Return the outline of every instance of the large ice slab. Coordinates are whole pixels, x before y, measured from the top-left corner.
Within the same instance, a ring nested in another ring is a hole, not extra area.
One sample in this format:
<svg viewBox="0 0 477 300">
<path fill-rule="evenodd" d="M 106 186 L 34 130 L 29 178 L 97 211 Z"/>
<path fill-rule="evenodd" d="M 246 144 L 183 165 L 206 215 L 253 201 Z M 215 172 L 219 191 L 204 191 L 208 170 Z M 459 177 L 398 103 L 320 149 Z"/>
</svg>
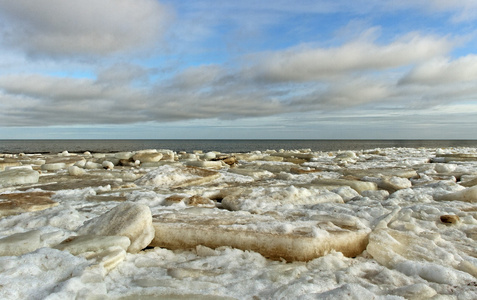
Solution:
<svg viewBox="0 0 477 300">
<path fill-rule="evenodd" d="M 164 204 L 169 205 L 171 205 L 179 203 L 183 203 L 184 205 L 191 206 L 207 207 L 212 208 L 216 207 L 216 205 L 214 201 L 206 197 L 205 197 L 198 195 L 188 196 L 175 194 L 170 196 L 165 199 Z"/>
<path fill-rule="evenodd" d="M 392 176 L 390 177 L 386 176 L 381 178 L 380 179 L 377 183 L 379 187 L 388 191 L 391 192 L 402 189 L 410 188 L 412 185 L 411 181 L 406 178 L 404 178 L 396 176 Z"/>
<path fill-rule="evenodd" d="M 56 171 L 67 168 L 66 167 L 66 164 L 61 162 L 56 162 L 58 163 L 46 163 L 41 166 L 41 169 L 44 171 Z"/>
<path fill-rule="evenodd" d="M 161 187 L 168 187 L 175 188 L 203 184 L 211 181 L 220 177 L 222 175 L 215 171 L 190 166 L 186 167 L 182 165 L 164 165 L 151 171 L 136 181 L 136 184 L 141 185 L 145 185 Z"/>
<path fill-rule="evenodd" d="M 398 168 L 371 168 L 367 169 L 347 169 L 343 170 L 343 175 L 349 175 L 354 176 L 360 178 L 367 176 L 380 177 L 390 177 L 394 176 L 404 178 L 410 178 L 415 177 L 418 175 L 416 171 L 412 169 Z"/>
<path fill-rule="evenodd" d="M 16 256 L 24 254 L 35 250 L 40 247 L 40 231 L 35 230 L 22 233 L 18 233 L 8 236 L 4 238 L 0 239 L 0 256 Z"/>
<path fill-rule="evenodd" d="M 82 235 L 78 236 L 74 236 L 67 239 L 52 248 L 64 251 L 67 251 L 74 255 L 77 255 L 88 252 L 100 252 L 112 247 L 116 246 L 126 250 L 128 249 L 131 243 L 128 237 L 124 236 L 115 236 L 93 235 Z"/>
<path fill-rule="evenodd" d="M 341 186 L 348 186 L 355 190 L 360 194 L 364 191 L 369 190 L 377 190 L 377 184 L 373 182 L 367 182 L 358 180 L 342 179 L 333 179 L 323 178 L 319 178 L 312 181 L 312 184 L 314 184 L 318 186 L 328 187 L 331 189 Z"/>
<path fill-rule="evenodd" d="M 477 161 L 477 154 L 475 153 L 437 153 L 436 156 L 438 158 L 442 158 L 445 162 L 458 161 Z"/>
<path fill-rule="evenodd" d="M 284 259 L 288 261 L 307 261 L 324 255 L 333 250 L 341 252 L 346 256 L 353 257 L 361 253 L 367 246 L 369 229 L 341 224 L 338 219 L 335 225 L 329 220 L 334 218 L 330 215 L 321 222 L 317 220 L 312 222 L 315 226 L 309 223 L 303 224 L 297 221 L 282 219 L 278 220 L 270 215 L 257 215 L 246 213 L 237 213 L 214 209 L 194 208 L 160 214 L 154 217 L 153 222 L 155 230 L 155 236 L 150 246 L 163 247 L 170 249 L 183 249 L 194 248 L 199 245 L 215 248 L 223 246 L 228 246 L 244 250 L 254 251 L 272 259 Z"/>
<path fill-rule="evenodd" d="M 463 258 L 457 255 L 452 255 L 451 248 L 447 248 L 447 253 L 441 253 L 439 245 L 443 243 L 436 235 L 427 235 L 423 233 L 419 236 L 412 232 L 404 232 L 388 228 L 380 228 L 372 232 L 369 236 L 369 243 L 367 247 L 367 252 L 372 255 L 374 259 L 384 266 L 397 269 L 410 276 L 418 276 L 428 281 L 443 284 L 457 285 L 463 282 L 469 283 L 475 280 L 477 266 L 465 261 Z"/>
<path fill-rule="evenodd" d="M 477 202 L 477 186 L 472 186 L 474 187 L 467 188 L 463 190 L 451 193 L 441 195 L 436 197 L 436 200 L 445 201 L 454 201 L 473 202 Z"/>
<path fill-rule="evenodd" d="M 14 168 L 16 169 L 11 169 L 1 172 L 0 173 L 0 186 L 6 187 L 7 186 L 11 186 L 29 184 L 37 183 L 40 176 L 38 172 L 31 169 L 25 168 Z"/>
<path fill-rule="evenodd" d="M 253 179 L 258 180 L 271 177 L 274 175 L 270 171 L 257 169 L 245 168 L 234 168 L 227 171 L 230 173 L 238 174 L 240 175 L 252 177 Z"/>
<path fill-rule="evenodd" d="M 216 169 L 221 169 L 226 166 L 226 164 L 219 160 L 215 161 L 189 161 L 185 162 L 185 165 L 193 167 L 205 168 Z"/>
<path fill-rule="evenodd" d="M 103 267 L 106 272 L 109 272 L 125 259 L 127 250 L 131 243 L 129 238 L 125 236 L 110 236 L 88 235 L 84 235 L 78 236 L 71 237 L 54 247 L 56 249 L 69 252 L 74 255 L 82 256 L 91 261 L 96 265 Z"/>
<path fill-rule="evenodd" d="M 286 205 L 290 207 L 302 205 L 312 205 L 325 202 L 334 203 L 343 203 L 343 200 L 341 196 L 335 193 L 320 189 L 289 186 L 290 187 L 260 187 L 252 189 L 252 188 L 233 188 L 221 190 L 221 193 L 223 198 L 222 203 L 223 207 L 233 211 L 244 210 L 261 210 L 274 209 L 274 207 Z"/>
<path fill-rule="evenodd" d="M 8 161 L 0 160 L 0 171 L 3 171 L 7 168 L 16 166 L 20 166 L 21 164 L 20 162 L 12 161 Z"/>
<path fill-rule="evenodd" d="M 48 156 L 46 160 L 46 164 L 58 164 L 56 163 L 62 164 L 67 167 L 73 165 L 79 161 L 84 161 L 85 159 L 84 157 L 74 154 L 68 154 L 66 155 L 60 154 L 57 156 Z"/>
<path fill-rule="evenodd" d="M 163 154 L 156 151 L 138 151 L 137 153 L 133 155 L 133 160 L 138 160 L 142 163 L 143 162 L 157 162 L 161 160 L 163 156 Z"/>
<path fill-rule="evenodd" d="M 81 235 L 97 235 L 116 236 L 116 235 L 129 237 L 131 244 L 126 251 L 133 253 L 137 252 L 148 246 L 151 241 L 154 237 L 154 228 L 152 225 L 152 217 L 151 212 L 148 206 L 141 204 L 126 202 L 117 206 L 106 213 L 88 221 L 76 231 Z"/>
</svg>

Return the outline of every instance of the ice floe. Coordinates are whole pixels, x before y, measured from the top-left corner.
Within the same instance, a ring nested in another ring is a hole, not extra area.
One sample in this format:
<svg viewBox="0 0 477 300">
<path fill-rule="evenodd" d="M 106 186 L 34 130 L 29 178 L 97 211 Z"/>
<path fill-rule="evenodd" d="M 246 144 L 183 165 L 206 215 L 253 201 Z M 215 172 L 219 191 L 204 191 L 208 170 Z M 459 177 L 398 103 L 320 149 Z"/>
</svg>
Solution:
<svg viewBox="0 0 477 300">
<path fill-rule="evenodd" d="M 66 151 L 56 154 L 0 154 L 0 299 L 346 299 L 477 299 L 477 148 L 384 148 L 358 151 L 269 150 L 246 153 L 194 152 L 190 153 L 159 149 L 114 153 L 73 153 Z"/>
</svg>

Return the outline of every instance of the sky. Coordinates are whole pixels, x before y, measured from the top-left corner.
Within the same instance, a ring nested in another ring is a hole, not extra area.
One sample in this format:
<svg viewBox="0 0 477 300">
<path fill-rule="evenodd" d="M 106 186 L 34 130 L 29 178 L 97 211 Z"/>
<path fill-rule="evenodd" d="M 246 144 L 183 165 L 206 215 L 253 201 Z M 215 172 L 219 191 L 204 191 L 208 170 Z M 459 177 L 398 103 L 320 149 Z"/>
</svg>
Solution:
<svg viewBox="0 0 477 300">
<path fill-rule="evenodd" d="M 297 0 L 293 1 L 163 0 L 0 0 L 0 139 L 477 139 L 477 0 Z"/>
</svg>

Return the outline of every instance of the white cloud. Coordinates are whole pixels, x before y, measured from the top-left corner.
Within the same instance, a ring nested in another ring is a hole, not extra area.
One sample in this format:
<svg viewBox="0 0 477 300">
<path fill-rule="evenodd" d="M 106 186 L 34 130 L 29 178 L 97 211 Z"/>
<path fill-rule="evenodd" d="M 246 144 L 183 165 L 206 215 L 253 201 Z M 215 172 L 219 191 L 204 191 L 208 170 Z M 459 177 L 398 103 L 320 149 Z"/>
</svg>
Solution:
<svg viewBox="0 0 477 300">
<path fill-rule="evenodd" d="M 461 0 L 457 1 L 439 0 L 430 0 L 428 1 L 422 1 L 426 5 L 427 5 L 432 9 L 437 11 L 441 11 L 450 12 L 453 14 L 451 20 L 458 23 L 463 22 L 468 22 L 477 19 L 477 2 L 474 0 Z"/>
<path fill-rule="evenodd" d="M 411 84 L 436 85 L 471 82 L 477 81 L 477 55 L 471 54 L 466 56 L 460 57 L 454 60 L 450 60 L 449 58 L 438 58 L 431 60 L 419 65 L 413 69 L 400 80 L 400 84 Z"/>
<path fill-rule="evenodd" d="M 10 47 L 19 48 L 32 56 L 49 56 L 53 57 L 62 56 L 66 57 L 73 56 L 107 55 L 113 53 L 119 53 L 144 48 L 155 44 L 161 36 L 170 14 L 169 9 L 154 0 L 88 0 L 74 1 L 52 0 L 37 0 L 33 1 L 23 0 L 0 0 L 0 15 L 2 19 L 0 33 L 5 44 Z"/>
<path fill-rule="evenodd" d="M 322 48 L 296 47 L 286 50 L 267 53 L 258 56 L 257 65 L 252 68 L 251 72 L 258 74 L 258 78 L 267 81 L 275 82 L 286 81 L 313 81 L 342 75 L 351 72 L 371 70 L 381 70 L 405 66 L 446 54 L 452 48 L 452 42 L 444 38 L 428 36 L 422 36 L 418 34 L 410 34 L 387 45 L 380 45 L 367 41 L 354 41 L 335 48 Z"/>
</svg>

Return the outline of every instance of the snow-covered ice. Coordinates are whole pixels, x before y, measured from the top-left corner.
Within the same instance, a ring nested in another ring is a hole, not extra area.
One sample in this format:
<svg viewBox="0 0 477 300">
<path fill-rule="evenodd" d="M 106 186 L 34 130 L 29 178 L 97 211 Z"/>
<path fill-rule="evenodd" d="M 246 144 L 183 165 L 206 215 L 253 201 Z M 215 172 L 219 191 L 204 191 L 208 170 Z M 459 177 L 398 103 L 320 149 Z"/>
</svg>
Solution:
<svg viewBox="0 0 477 300">
<path fill-rule="evenodd" d="M 0 299 L 477 299 L 477 148 L 384 148 L 358 151 L 314 152 L 309 149 L 256 151 L 248 153 L 226 153 L 214 152 L 176 153 L 170 150 L 158 149 L 116 153 L 72 153 L 67 151 L 57 154 L 0 154 Z"/>
</svg>

